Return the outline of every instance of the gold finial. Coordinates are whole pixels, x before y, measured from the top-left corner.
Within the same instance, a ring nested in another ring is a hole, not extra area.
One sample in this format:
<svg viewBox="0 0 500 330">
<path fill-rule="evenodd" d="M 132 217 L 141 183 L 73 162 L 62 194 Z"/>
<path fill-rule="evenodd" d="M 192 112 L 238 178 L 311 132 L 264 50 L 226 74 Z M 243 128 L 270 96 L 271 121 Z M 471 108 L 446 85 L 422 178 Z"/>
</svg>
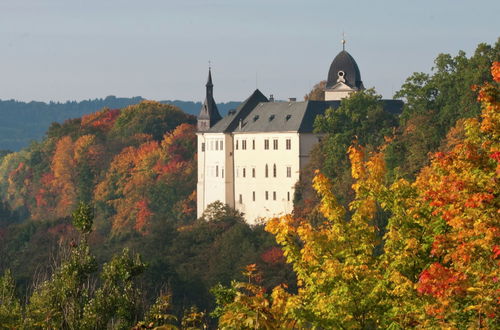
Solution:
<svg viewBox="0 0 500 330">
<path fill-rule="evenodd" d="M 342 32 L 342 42 L 341 40 L 343 47 L 344 52 L 345 50 L 345 45 L 346 41 L 345 38 L 345 34 L 346 33 Z"/>
</svg>

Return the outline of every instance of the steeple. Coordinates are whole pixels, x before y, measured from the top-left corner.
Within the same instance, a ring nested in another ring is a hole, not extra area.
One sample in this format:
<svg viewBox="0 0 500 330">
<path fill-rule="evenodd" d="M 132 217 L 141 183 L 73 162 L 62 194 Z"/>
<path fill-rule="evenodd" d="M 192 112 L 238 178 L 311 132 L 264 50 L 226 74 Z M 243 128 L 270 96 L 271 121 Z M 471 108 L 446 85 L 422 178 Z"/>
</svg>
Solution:
<svg viewBox="0 0 500 330">
<path fill-rule="evenodd" d="M 208 79 L 206 85 L 207 88 L 211 88 L 212 90 L 213 86 L 211 73 L 211 69 L 209 66 L 209 70 Z"/>
<path fill-rule="evenodd" d="M 348 96 L 350 93 L 364 89 L 359 68 L 355 60 L 345 49 L 345 36 L 343 33 L 342 44 L 342 50 L 334 59 L 330 66 L 325 91 L 325 101 L 335 100 L 339 100 Z"/>
<path fill-rule="evenodd" d="M 218 111 L 216 103 L 213 97 L 213 85 L 211 71 L 210 66 L 206 86 L 206 97 L 203 105 L 201 109 L 198 117 L 197 124 L 198 131 L 205 131 L 217 123 L 222 117 Z"/>
</svg>

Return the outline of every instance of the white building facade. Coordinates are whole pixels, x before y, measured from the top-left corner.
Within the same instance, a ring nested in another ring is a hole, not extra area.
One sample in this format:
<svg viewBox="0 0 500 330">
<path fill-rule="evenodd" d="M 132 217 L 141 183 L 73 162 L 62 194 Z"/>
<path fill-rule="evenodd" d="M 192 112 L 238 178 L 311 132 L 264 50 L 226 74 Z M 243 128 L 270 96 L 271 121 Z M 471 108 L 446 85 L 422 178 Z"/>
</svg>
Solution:
<svg viewBox="0 0 500 330">
<path fill-rule="evenodd" d="M 244 213 L 246 221 L 253 224 L 264 219 L 293 212 L 294 188 L 300 177 L 300 173 L 309 161 L 309 155 L 315 144 L 319 141 L 320 135 L 313 133 L 313 126 L 316 116 L 324 113 L 327 108 L 338 108 L 341 99 L 356 91 L 364 88 L 361 79 L 358 67 L 352 56 L 344 50 L 336 56 L 331 65 L 325 90 L 325 101 L 285 102 L 272 102 L 257 90 L 235 110 L 231 110 L 225 118 L 220 116 L 213 98 L 213 84 L 210 70 L 207 85 L 206 99 L 198 117 L 198 173 L 197 196 L 197 216 L 201 216 L 208 205 L 216 201 L 220 201 Z"/>
</svg>

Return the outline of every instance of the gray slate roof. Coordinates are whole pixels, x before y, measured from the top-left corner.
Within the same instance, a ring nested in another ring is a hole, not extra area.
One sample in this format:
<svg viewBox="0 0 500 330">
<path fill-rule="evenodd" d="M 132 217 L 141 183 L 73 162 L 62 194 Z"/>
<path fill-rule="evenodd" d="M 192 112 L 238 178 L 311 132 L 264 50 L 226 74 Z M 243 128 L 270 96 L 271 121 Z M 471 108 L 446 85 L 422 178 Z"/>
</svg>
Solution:
<svg viewBox="0 0 500 330">
<path fill-rule="evenodd" d="M 254 110 L 242 122 L 241 128 L 238 126 L 234 132 L 299 132 L 303 133 L 312 132 L 315 118 L 319 114 L 323 114 L 325 110 L 331 107 L 336 108 L 340 105 L 340 101 L 305 101 L 301 102 L 268 102 L 258 104 Z"/>
<path fill-rule="evenodd" d="M 248 115 L 259 103 L 264 102 L 268 102 L 268 100 L 257 88 L 248 99 L 241 103 L 235 111 L 231 111 L 224 117 L 208 130 L 206 132 L 213 133 L 221 133 L 232 132 L 238 127 L 240 119 L 244 120 Z"/>
<path fill-rule="evenodd" d="M 246 132 L 290 132 L 309 133 L 313 132 L 313 127 L 316 116 L 324 113 L 326 109 L 330 108 L 337 109 L 340 105 L 342 101 L 313 101 L 291 102 L 269 102 L 265 96 L 258 90 L 255 90 L 253 94 L 246 100 L 234 111 L 230 112 L 206 132 L 211 133 Z M 382 100 L 383 106 L 385 110 L 393 114 L 398 114 L 402 112 L 403 102 L 399 100 Z"/>
</svg>

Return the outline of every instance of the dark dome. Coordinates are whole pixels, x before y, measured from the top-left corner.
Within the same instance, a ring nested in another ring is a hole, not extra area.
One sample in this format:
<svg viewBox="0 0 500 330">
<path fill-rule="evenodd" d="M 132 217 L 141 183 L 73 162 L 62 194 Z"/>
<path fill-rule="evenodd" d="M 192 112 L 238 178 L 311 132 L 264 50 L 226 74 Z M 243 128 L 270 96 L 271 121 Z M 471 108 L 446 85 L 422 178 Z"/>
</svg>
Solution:
<svg viewBox="0 0 500 330">
<path fill-rule="evenodd" d="M 347 51 L 343 50 L 336 56 L 331 64 L 328 75 L 327 85 L 326 86 L 327 88 L 332 87 L 336 84 L 340 76 L 342 76 L 348 86 L 359 89 L 364 89 L 361 79 L 360 71 L 356 62 L 354 59 Z"/>
</svg>

